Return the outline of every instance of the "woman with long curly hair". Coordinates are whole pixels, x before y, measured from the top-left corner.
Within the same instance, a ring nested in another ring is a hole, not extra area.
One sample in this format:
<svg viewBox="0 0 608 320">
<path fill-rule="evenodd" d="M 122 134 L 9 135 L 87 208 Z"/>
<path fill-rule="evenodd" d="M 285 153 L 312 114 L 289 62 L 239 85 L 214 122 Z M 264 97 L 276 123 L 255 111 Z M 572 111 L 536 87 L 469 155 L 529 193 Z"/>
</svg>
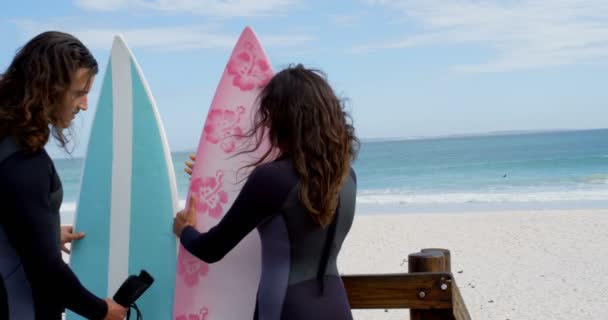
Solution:
<svg viewBox="0 0 608 320">
<path fill-rule="evenodd" d="M 261 92 L 260 105 L 253 129 L 248 136 L 256 138 L 253 150 L 260 148 L 266 130 L 274 150 L 278 150 L 279 156 L 270 162 L 264 162 L 274 154 L 271 150 L 253 164 L 254 168 L 233 204 L 219 223 L 207 232 L 199 233 L 196 229 L 195 198 L 191 199 L 189 207 L 176 215 L 173 228 L 185 249 L 208 264 L 220 260 L 250 232 L 257 228 L 262 241 L 262 276 L 259 286 L 255 313 L 252 319 L 314 319 L 319 320 L 352 319 L 349 303 L 337 267 L 337 257 L 354 218 L 356 187 L 356 177 L 351 165 L 358 148 L 358 142 L 343 106 L 321 72 L 307 69 L 299 65 L 281 71 L 274 76 Z"/>
<path fill-rule="evenodd" d="M 52 161 L 44 148 L 52 134 L 63 148 L 68 142 L 64 130 L 69 128 L 78 111 L 86 111 L 88 106 L 87 96 L 98 71 L 97 62 L 87 48 L 77 39 L 69 34 L 58 32 L 45 32 L 33 38 L 19 50 L 7 69 L 0 77 L 0 202 L 2 206 L 0 217 L 0 272 L 3 279 L 10 320 L 60 319 L 65 307 L 89 319 L 123 319 L 126 313 L 125 309 L 110 299 L 100 299 L 84 288 L 75 275 L 62 259 L 61 250 L 64 243 L 83 237 L 61 229 L 59 211 L 63 197 L 62 186 Z"/>
</svg>

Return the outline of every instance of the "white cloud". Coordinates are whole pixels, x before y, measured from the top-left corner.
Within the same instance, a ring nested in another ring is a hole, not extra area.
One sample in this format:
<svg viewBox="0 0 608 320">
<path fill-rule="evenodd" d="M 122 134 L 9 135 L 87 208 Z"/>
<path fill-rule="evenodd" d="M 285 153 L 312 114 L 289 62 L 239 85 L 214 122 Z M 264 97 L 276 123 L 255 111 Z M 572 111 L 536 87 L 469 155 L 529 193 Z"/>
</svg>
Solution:
<svg viewBox="0 0 608 320">
<path fill-rule="evenodd" d="M 188 13 L 210 16 L 223 17 L 246 17 L 272 15 L 282 13 L 288 8 L 296 4 L 297 0 L 73 0 L 78 7 L 88 10 L 97 11 L 114 11 L 124 9 L 144 9 L 165 12 Z"/>
<path fill-rule="evenodd" d="M 361 19 L 361 15 L 357 14 L 332 14 L 330 15 L 329 16 L 330 22 L 334 24 L 335 25 L 342 27 L 353 27 L 359 24 Z"/>
<path fill-rule="evenodd" d="M 471 72 L 493 72 L 582 63 L 593 63 L 608 58 L 608 1 L 602 0 L 530 0 L 508 1 L 488 0 L 484 1 L 460 0 L 366 0 L 367 5 L 384 6 L 402 13 L 406 19 L 416 23 L 418 28 L 411 34 L 397 40 L 387 42 L 362 45 L 354 47 L 353 51 L 364 51 L 403 48 L 431 45 L 460 44 L 479 44 L 488 46 L 497 52 L 496 56 L 481 64 L 454 67 L 456 71 Z"/>
<path fill-rule="evenodd" d="M 306 35 L 270 35 L 264 36 L 260 35 L 260 41 L 266 46 L 296 46 L 304 43 L 313 41 L 316 39 L 314 36 Z"/>
<path fill-rule="evenodd" d="M 89 10 L 96 11 L 113 11 L 130 7 L 131 6 L 137 5 L 141 2 L 138 0 L 74 0 L 74 2 L 78 7 Z"/>
<path fill-rule="evenodd" d="M 43 31 L 50 30 L 64 30 L 79 38 L 88 48 L 106 50 L 110 48 L 115 34 L 121 34 L 131 48 L 146 48 L 165 51 L 172 51 L 215 48 L 232 48 L 235 44 L 239 35 L 223 33 L 201 26 L 158 27 L 140 28 L 83 28 L 67 27 L 52 23 L 44 24 L 32 21 L 19 21 L 17 23 L 26 38 L 30 38 Z M 313 36 L 305 35 L 258 35 L 264 47 L 277 46 L 295 46 L 315 40 Z"/>
</svg>

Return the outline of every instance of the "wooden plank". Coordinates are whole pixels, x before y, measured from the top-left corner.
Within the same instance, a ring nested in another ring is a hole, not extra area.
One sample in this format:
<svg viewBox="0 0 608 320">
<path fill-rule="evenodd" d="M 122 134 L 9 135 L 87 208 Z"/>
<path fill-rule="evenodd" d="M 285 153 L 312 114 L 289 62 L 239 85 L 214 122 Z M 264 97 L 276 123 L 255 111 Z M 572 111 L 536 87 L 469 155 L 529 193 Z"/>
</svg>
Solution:
<svg viewBox="0 0 608 320">
<path fill-rule="evenodd" d="M 352 309 L 371 309 L 394 308 L 425 309 L 447 309 L 452 308 L 452 274 L 444 272 L 440 273 L 422 273 L 410 274 L 406 273 L 400 274 L 370 275 L 347 275 L 342 277 L 347 293 L 350 304 Z M 442 283 L 444 287 L 442 290 Z"/>
<path fill-rule="evenodd" d="M 455 320 L 471 320 L 471 318 L 460 292 L 458 287 L 454 279 L 452 279 L 452 291 L 453 313 Z"/>
</svg>

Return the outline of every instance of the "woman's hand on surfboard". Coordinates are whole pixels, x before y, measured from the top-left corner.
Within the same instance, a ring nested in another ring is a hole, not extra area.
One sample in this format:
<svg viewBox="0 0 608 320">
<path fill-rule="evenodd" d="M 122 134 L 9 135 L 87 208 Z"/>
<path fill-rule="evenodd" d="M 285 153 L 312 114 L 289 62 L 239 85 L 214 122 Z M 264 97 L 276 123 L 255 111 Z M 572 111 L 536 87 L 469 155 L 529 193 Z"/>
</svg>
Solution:
<svg viewBox="0 0 608 320">
<path fill-rule="evenodd" d="M 74 240 L 79 240 L 83 238 L 84 238 L 85 234 L 81 232 L 74 233 L 73 228 L 72 226 L 61 226 L 60 239 L 61 246 L 61 250 L 66 253 L 70 254 L 72 252 L 66 246 L 67 242 L 71 244 Z"/>
<path fill-rule="evenodd" d="M 194 154 L 190 154 L 189 158 L 193 161 L 185 161 L 186 168 L 184 168 L 184 170 L 188 175 L 192 175 L 193 165 L 194 167 L 194 162 L 196 158 L 196 155 Z"/>
<path fill-rule="evenodd" d="M 196 198 L 192 195 L 191 195 L 188 208 L 185 209 L 177 213 L 174 219 L 173 227 L 173 231 L 175 235 L 179 238 L 182 232 L 185 227 L 190 226 L 195 227 L 197 222 L 196 213 Z"/>
<path fill-rule="evenodd" d="M 104 320 L 122 320 L 126 317 L 127 311 L 127 309 L 117 303 L 113 300 L 109 298 L 106 298 L 105 301 L 107 305 L 107 311 L 108 309 L 106 316 L 105 315 Z"/>
</svg>

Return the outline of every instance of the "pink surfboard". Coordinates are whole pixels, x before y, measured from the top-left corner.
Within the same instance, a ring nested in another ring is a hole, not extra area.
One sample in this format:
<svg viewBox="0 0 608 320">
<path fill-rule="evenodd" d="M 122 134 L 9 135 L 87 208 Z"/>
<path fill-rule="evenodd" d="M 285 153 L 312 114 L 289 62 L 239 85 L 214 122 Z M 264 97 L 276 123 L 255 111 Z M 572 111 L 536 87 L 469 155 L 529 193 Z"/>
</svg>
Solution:
<svg viewBox="0 0 608 320">
<path fill-rule="evenodd" d="M 230 207 L 244 184 L 244 180 L 251 170 L 238 170 L 243 166 L 259 158 L 269 147 L 268 141 L 254 153 L 235 156 L 236 152 L 244 150 L 252 141 L 237 137 L 251 129 L 254 114 L 258 107 L 257 98 L 265 84 L 271 79 L 273 72 L 267 57 L 254 32 L 248 26 L 242 33 L 233 51 L 219 83 L 204 125 L 197 151 L 197 159 L 194 166 L 187 200 L 193 193 L 197 199 L 197 230 L 204 232 L 217 224 Z M 208 264 L 189 254 L 181 245 L 179 246 L 173 316 L 174 320 L 236 320 L 251 319 L 254 313 L 257 292 L 261 274 L 261 244 L 257 230 L 253 230 L 229 253 L 219 262 Z"/>
</svg>

